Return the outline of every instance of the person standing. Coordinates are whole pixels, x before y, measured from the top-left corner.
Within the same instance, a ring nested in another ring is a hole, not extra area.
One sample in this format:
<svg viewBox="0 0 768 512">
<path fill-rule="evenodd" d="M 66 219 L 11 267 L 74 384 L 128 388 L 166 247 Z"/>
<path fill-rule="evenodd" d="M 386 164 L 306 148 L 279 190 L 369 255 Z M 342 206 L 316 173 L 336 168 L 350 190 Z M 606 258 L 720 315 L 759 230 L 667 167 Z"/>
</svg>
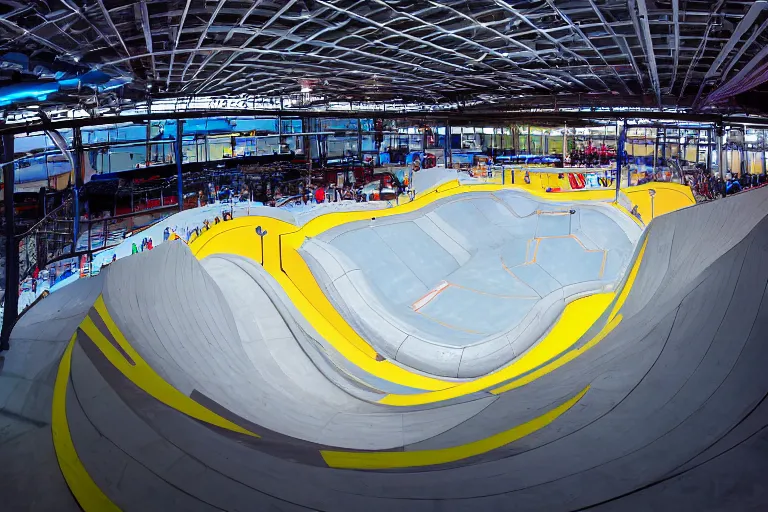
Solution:
<svg viewBox="0 0 768 512">
<path fill-rule="evenodd" d="M 315 191 L 315 200 L 317 204 L 321 204 L 321 203 L 325 202 L 325 190 L 323 186 L 318 186 L 316 190 Z"/>
</svg>

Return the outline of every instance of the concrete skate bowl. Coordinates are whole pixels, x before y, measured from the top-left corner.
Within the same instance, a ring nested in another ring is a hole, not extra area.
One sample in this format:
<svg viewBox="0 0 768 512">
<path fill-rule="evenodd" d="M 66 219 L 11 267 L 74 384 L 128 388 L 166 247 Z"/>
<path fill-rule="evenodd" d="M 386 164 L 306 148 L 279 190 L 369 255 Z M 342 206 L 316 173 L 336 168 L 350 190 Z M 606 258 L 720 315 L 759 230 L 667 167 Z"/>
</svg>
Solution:
<svg viewBox="0 0 768 512">
<path fill-rule="evenodd" d="M 464 194 L 439 200 L 409 214 L 342 224 L 306 241 L 299 250 L 330 300 L 357 331 L 385 357 L 428 374 L 459 378 L 477 377 L 497 369 L 529 349 L 547 331 L 569 303 L 581 297 L 612 291 L 625 271 L 642 230 L 636 223 L 610 204 L 594 201 L 573 203 L 545 201 L 518 190 L 505 190 L 494 193 Z"/>
<path fill-rule="evenodd" d="M 306 309 L 315 303 L 308 270 L 296 273 L 297 244 L 287 235 L 271 241 L 281 224 L 254 218 L 267 232 L 262 268 L 260 240 L 245 219 L 219 228 L 191 248 L 177 241 L 115 263 L 100 277 L 74 284 L 37 304 L 16 327 L 2 373 L 3 419 L 15 418 L 14 435 L 0 440 L 0 486 L 10 510 L 20 509 L 84 510 L 448 510 L 761 510 L 768 502 L 765 484 L 768 373 L 763 370 L 768 356 L 768 267 L 768 191 L 762 189 L 669 214 L 654 220 L 641 236 L 614 291 L 591 325 L 573 340 L 560 328 L 587 298 L 572 302 L 541 340 L 505 367 L 478 378 L 452 379 L 411 372 L 359 344 L 350 326 L 330 330 Z M 226 240 L 229 251 L 214 250 L 215 240 Z M 292 289 L 290 279 L 308 278 Z"/>
</svg>

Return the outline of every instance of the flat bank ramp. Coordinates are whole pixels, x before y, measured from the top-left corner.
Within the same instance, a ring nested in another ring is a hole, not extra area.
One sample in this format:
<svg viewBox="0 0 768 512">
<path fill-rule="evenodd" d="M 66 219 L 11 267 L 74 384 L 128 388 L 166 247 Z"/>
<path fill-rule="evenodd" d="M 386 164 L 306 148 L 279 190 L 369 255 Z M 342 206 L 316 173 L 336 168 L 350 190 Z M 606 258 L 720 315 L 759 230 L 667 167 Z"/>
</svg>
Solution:
<svg viewBox="0 0 768 512">
<path fill-rule="evenodd" d="M 391 451 L 340 450 L 264 428 L 265 408 L 253 408 L 256 401 L 303 402 L 310 417 L 320 394 L 328 393 L 327 401 L 343 405 L 345 398 L 322 389 L 318 374 L 285 366 L 304 349 L 267 363 L 267 347 L 245 350 L 242 342 L 278 341 L 266 325 L 250 324 L 236 303 L 251 299 L 269 311 L 269 301 L 234 284 L 253 272 L 241 261 L 224 257 L 196 263 L 167 249 L 164 275 L 175 275 L 176 285 L 160 278 L 150 264 L 163 253 L 125 259 L 124 272 L 135 277 L 136 290 L 112 287 L 120 266 L 109 269 L 104 294 L 111 315 L 140 353 L 159 373 L 187 397 L 204 392 L 221 405 L 196 397 L 219 417 L 151 396 L 151 388 L 131 379 L 131 363 L 107 358 L 91 337 L 79 335 L 72 350 L 65 407 L 75 455 L 105 502 L 123 510 L 499 511 L 504 510 L 568 511 L 587 510 L 764 510 L 768 505 L 768 428 L 768 204 L 768 188 L 675 212 L 653 221 L 641 241 L 642 255 L 628 294 L 620 294 L 610 320 L 591 330 L 577 345 L 585 349 L 563 364 L 553 364 L 507 385 L 505 391 L 485 390 L 496 400 L 443 432 Z M 294 382 L 282 395 L 257 389 L 267 380 L 282 379 L 277 367 Z M 139 295 L 145 301 L 150 282 L 165 288 L 148 307 L 130 303 Z M 355 431 L 354 439 L 378 436 L 375 417 Z M 69 486 L 87 511 L 89 496 L 76 483 Z M 240 373 L 258 372 L 262 380 L 233 380 Z M 166 319 L 173 313 L 193 326 L 188 329 Z M 272 327 L 279 325 L 274 310 L 265 315 Z M 14 492 L 1 482 L 4 497 Z"/>
</svg>

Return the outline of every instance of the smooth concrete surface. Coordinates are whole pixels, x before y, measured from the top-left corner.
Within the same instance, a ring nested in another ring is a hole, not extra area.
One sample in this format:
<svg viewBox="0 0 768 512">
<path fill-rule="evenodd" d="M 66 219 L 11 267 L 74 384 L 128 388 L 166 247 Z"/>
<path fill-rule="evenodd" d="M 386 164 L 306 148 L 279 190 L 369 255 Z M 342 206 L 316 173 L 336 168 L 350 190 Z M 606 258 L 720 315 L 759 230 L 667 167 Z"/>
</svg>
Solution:
<svg viewBox="0 0 768 512">
<path fill-rule="evenodd" d="M 222 255 L 195 261 L 182 243 L 172 243 L 114 265 L 100 278 L 82 281 L 43 300 L 19 322 L 0 377 L 4 391 L 9 378 L 51 386 L 62 351 L 71 366 L 63 382 L 67 428 L 54 424 L 57 434 L 70 438 L 77 460 L 58 460 L 66 475 L 79 463 L 93 486 L 67 480 L 81 505 L 89 502 L 86 490 L 101 493 L 118 510 L 390 511 L 762 510 L 768 507 L 768 371 L 768 189 L 761 189 L 662 216 L 651 223 L 641 240 L 643 256 L 632 279 L 620 275 L 616 285 L 632 284 L 619 298 L 611 330 L 601 320 L 578 343 L 583 344 L 605 330 L 600 342 L 571 361 L 503 394 L 479 393 L 467 400 L 417 408 L 397 408 L 375 404 L 376 390 L 348 377 L 334 382 L 329 376 L 340 368 L 309 350 L 325 350 L 307 325 L 296 319 L 257 264 L 244 258 Z M 35 424 L 11 439 L 0 441 L 3 510 L 75 510 L 76 504 L 57 468 L 43 411 L 52 398 L 49 392 L 17 394 L 17 406 L 5 399 L 0 419 L 23 414 Z M 80 330 L 70 352 L 63 349 L 84 317 L 110 340 L 109 325 L 92 305 L 100 293 L 118 328 L 150 367 L 184 394 L 261 436 L 249 436 L 192 418 L 148 392 L 146 382 L 109 358 L 122 357 Z M 427 458 L 443 453 L 459 454 L 444 464 L 379 470 L 333 469 L 323 457 L 332 430 L 348 441 L 377 443 L 380 435 L 401 439 L 397 452 Z M 340 412 L 311 439 L 294 435 L 332 407 Z M 495 446 L 492 440 L 513 427 L 537 424 L 518 439 Z M 555 417 L 547 414 L 586 390 L 575 404 Z"/>
<path fill-rule="evenodd" d="M 436 435 L 475 415 L 495 400 L 490 396 L 450 406 L 440 411 L 382 411 L 380 407 L 352 395 L 324 376 L 310 359 L 277 309 L 252 275 L 264 272 L 259 264 L 243 258 L 222 256 L 206 258 L 200 265 L 184 244 L 165 244 L 138 257 L 117 261 L 107 272 L 104 293 L 105 303 L 116 323 L 142 357 L 167 381 L 185 394 L 200 393 L 240 417 L 273 431 L 323 445 L 359 449 L 392 449 Z M 406 427 L 413 423 L 423 423 L 424 427 L 415 431 Z M 152 268 L 154 272 L 141 272 L 142 268 Z M 381 396 L 371 395 L 367 399 L 374 400 Z"/>
<path fill-rule="evenodd" d="M 505 365 L 537 343 L 569 302 L 586 295 L 612 290 L 622 276 L 642 230 L 618 210 L 601 202 L 555 203 L 537 200 L 525 191 L 505 190 L 489 194 L 469 194 L 437 201 L 413 213 L 345 224 L 306 241 L 300 252 L 337 309 L 346 313 L 345 317 L 381 354 L 406 366 L 434 375 L 463 378 L 479 377 Z"/>
<path fill-rule="evenodd" d="M 58 363 L 67 343 L 99 294 L 101 287 L 101 278 L 77 281 L 52 295 L 53 301 L 43 300 L 19 320 L 14 329 L 11 341 L 11 350 L 0 358 L 0 497 L 2 510 L 75 511 L 79 509 L 66 484 L 59 468 L 53 446 L 51 428 L 51 404 Z"/>
</svg>

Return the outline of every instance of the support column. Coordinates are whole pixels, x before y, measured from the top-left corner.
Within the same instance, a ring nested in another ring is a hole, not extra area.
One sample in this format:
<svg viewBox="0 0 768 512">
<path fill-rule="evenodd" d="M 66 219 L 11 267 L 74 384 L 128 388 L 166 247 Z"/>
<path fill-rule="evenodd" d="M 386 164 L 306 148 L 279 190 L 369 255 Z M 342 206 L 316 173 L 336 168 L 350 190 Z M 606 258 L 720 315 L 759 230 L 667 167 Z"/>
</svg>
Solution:
<svg viewBox="0 0 768 512">
<path fill-rule="evenodd" d="M 182 119 L 177 120 L 176 133 L 175 155 L 177 175 L 177 189 L 178 207 L 179 211 L 183 211 L 183 189 L 182 166 L 183 155 L 182 153 L 183 121 Z"/>
<path fill-rule="evenodd" d="M 5 212 L 4 218 L 5 230 L 5 274 L 4 278 L 5 292 L 2 332 L 0 334 L 0 351 L 9 349 L 9 338 L 18 316 L 19 260 L 18 244 L 15 237 L 14 200 L 13 196 L 15 175 L 13 162 L 14 150 L 14 135 L 5 133 L 2 137 L 2 156 L 4 189 L 3 193 Z"/>
<path fill-rule="evenodd" d="M 526 152 L 528 155 L 532 155 L 533 153 L 531 149 L 531 128 L 530 123 L 527 128 L 527 137 L 526 148 Z"/>
<path fill-rule="evenodd" d="M 659 130 L 657 127 L 656 132 L 654 139 L 654 143 L 653 164 L 653 172 L 655 175 L 656 171 L 657 164 L 658 146 L 659 134 Z"/>
<path fill-rule="evenodd" d="M 624 125 L 617 144 L 616 174 L 615 187 L 615 202 L 618 202 L 620 189 L 621 185 L 621 171 L 622 161 L 624 157 L 624 147 L 627 130 L 626 119 Z"/>
<path fill-rule="evenodd" d="M 510 126 L 512 137 L 512 148 L 515 156 L 519 154 L 519 130 L 518 125 L 514 124 Z"/>
<path fill-rule="evenodd" d="M 749 154 L 746 140 L 747 128 L 744 124 L 742 134 L 743 134 L 741 147 L 740 158 L 740 177 L 742 177 L 749 173 L 750 169 L 749 164 Z"/>
<path fill-rule="evenodd" d="M 714 130 L 711 128 L 707 130 L 707 154 L 706 167 L 708 172 L 712 172 L 712 138 Z"/>
<path fill-rule="evenodd" d="M 452 168 L 452 129 L 449 121 L 446 120 L 445 153 L 445 168 Z"/>
<path fill-rule="evenodd" d="M 74 167 L 73 172 L 74 176 L 73 219 L 73 252 L 76 252 L 77 241 L 80 234 L 80 194 L 83 184 L 84 154 L 82 144 L 82 136 L 80 127 L 73 128 L 73 160 Z M 88 249 L 90 249 L 90 237 L 88 243 Z"/>
<path fill-rule="evenodd" d="M 716 137 L 716 147 L 718 162 L 718 173 L 720 178 L 724 180 L 725 174 L 725 164 L 723 156 L 722 139 L 724 132 L 724 127 L 722 124 L 718 124 L 715 131 Z"/>
<path fill-rule="evenodd" d="M 567 139 L 567 124 L 566 122 L 564 126 L 563 137 L 563 165 L 565 168 L 565 163 L 567 155 L 567 146 L 568 148 Z"/>
<path fill-rule="evenodd" d="M 357 120 L 357 134 L 358 158 L 361 163 L 363 162 L 362 139 L 362 129 L 361 120 L 359 117 Z"/>
</svg>

